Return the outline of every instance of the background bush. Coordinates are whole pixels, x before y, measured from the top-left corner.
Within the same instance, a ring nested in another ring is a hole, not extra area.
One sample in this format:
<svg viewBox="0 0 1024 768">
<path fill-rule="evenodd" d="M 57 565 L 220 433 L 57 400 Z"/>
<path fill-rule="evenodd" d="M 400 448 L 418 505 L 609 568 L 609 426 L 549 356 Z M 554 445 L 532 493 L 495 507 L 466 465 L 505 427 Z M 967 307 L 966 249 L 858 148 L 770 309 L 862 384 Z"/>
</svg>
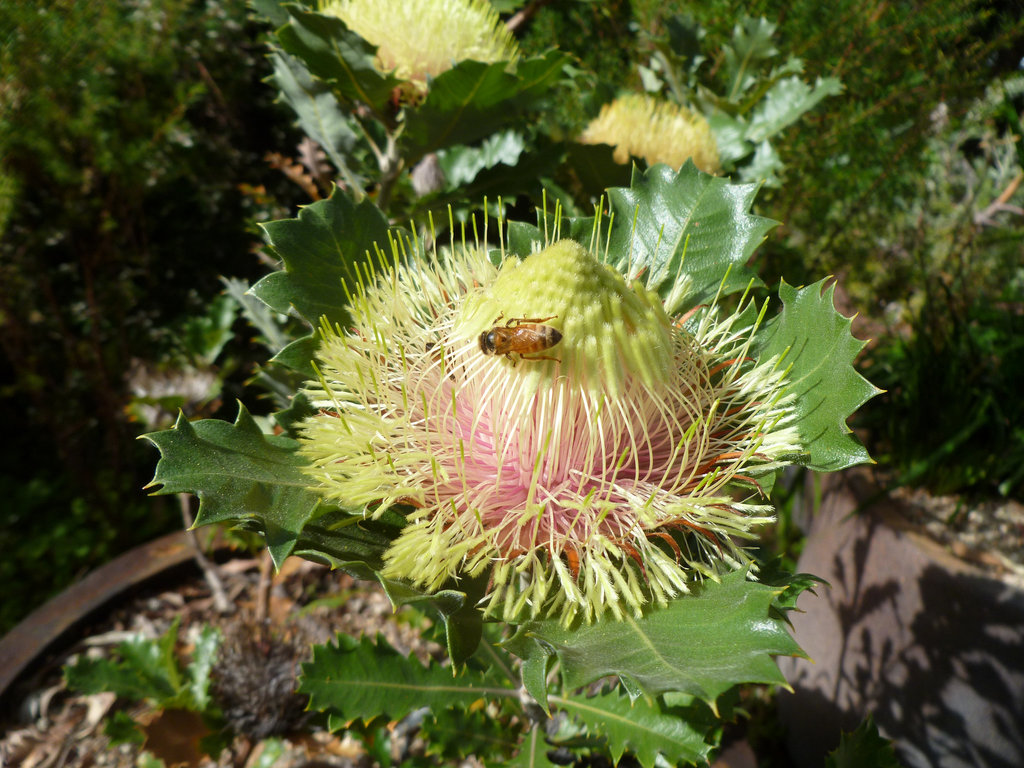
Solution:
<svg viewBox="0 0 1024 768">
<path fill-rule="evenodd" d="M 220 274 L 256 277 L 264 270 L 253 253 L 259 242 L 252 220 L 269 215 L 276 199 L 287 205 L 298 199 L 262 158 L 269 149 L 288 149 L 295 141 L 286 115 L 260 80 L 267 74 L 259 28 L 248 20 L 244 5 L 176 0 L 88 3 L 61 0 L 47 4 L 7 3 L 0 6 L 0 226 L 0 414 L 7 433 L 1 462 L 0 579 L 25 585 L 2 601 L 0 631 L 74 576 L 155 533 L 181 527 L 176 507 L 154 503 L 142 489 L 152 471 L 153 450 L 132 439 L 146 427 L 129 421 L 129 373 L 135 366 L 165 367 L 181 356 L 178 330 L 221 290 Z M 245 356 L 244 336 L 233 354 Z"/>
</svg>

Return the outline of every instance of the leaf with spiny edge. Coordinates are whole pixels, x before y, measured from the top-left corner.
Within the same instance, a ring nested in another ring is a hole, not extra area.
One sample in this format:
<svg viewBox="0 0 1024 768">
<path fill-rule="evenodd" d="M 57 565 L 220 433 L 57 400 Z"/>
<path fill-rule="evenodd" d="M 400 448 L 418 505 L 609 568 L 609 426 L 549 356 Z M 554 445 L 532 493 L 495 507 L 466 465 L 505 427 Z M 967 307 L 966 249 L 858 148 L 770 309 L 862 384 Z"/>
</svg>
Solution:
<svg viewBox="0 0 1024 768">
<path fill-rule="evenodd" d="M 306 10 L 298 6 L 291 6 L 287 9 L 290 16 L 289 23 L 277 30 L 276 37 L 282 48 L 303 63 L 310 73 L 328 83 L 335 94 L 347 106 L 363 104 L 381 117 L 387 114 L 392 94 L 403 82 L 390 75 L 379 72 L 376 62 L 376 47 L 351 30 L 339 18 Z"/>
<path fill-rule="evenodd" d="M 505 646 L 524 661 L 523 681 L 531 695 L 544 706 L 548 694 L 539 670 L 553 655 L 560 663 L 564 688 L 575 689 L 610 675 L 618 675 L 629 692 L 650 697 L 673 691 L 691 694 L 715 708 L 717 698 L 732 686 L 743 683 L 787 684 L 772 657 L 780 655 L 804 655 L 789 633 L 786 620 L 775 602 L 783 589 L 749 581 L 744 570 L 723 575 L 719 582 L 707 580 L 688 595 L 679 596 L 663 608 L 652 608 L 639 619 L 629 616 L 621 620 L 607 618 L 589 625 L 578 622 L 567 629 L 558 618 L 525 622 Z"/>
<path fill-rule="evenodd" d="M 670 765 L 685 761 L 691 763 L 706 763 L 710 750 L 716 745 L 708 742 L 709 734 L 717 724 L 713 718 L 692 718 L 686 719 L 662 712 L 657 705 L 642 698 L 633 701 L 614 690 L 606 690 L 595 696 L 572 695 L 558 698 L 556 702 L 560 710 L 584 723 L 589 731 L 606 739 L 613 762 L 617 764 L 625 752 L 631 752 L 642 766 L 653 768 L 661 755 Z"/>
<path fill-rule="evenodd" d="M 630 186 L 607 189 L 608 211 L 602 215 L 596 230 L 594 217 L 570 218 L 560 222 L 559 233 L 594 249 L 600 257 L 631 279 L 636 278 L 666 301 L 666 308 L 672 315 L 712 301 L 720 291 L 723 296 L 761 283 L 746 262 L 777 222 L 749 213 L 758 185 L 733 183 L 726 179 L 705 174 L 688 161 L 677 173 L 661 163 L 641 172 L 635 168 Z M 545 244 L 555 230 L 555 211 L 540 214 L 540 227 L 509 223 L 509 250 L 522 259 Z"/>
<path fill-rule="evenodd" d="M 314 646 L 313 661 L 304 663 L 298 692 L 310 695 L 310 709 L 329 713 L 334 723 L 346 723 L 358 718 L 365 721 L 382 714 L 395 721 L 424 705 L 437 712 L 453 707 L 468 707 L 478 700 L 497 695 L 511 695 L 512 689 L 497 673 L 466 668 L 454 677 L 452 668 L 432 662 L 426 667 L 412 655 L 404 656 L 390 646 L 381 635 L 373 642 L 366 638 L 356 639 L 339 634 L 334 644 Z"/>
<path fill-rule="evenodd" d="M 378 263 L 377 248 L 388 249 L 389 234 L 394 234 L 382 212 L 368 199 L 357 204 L 336 187 L 330 198 L 303 207 L 297 218 L 273 221 L 262 225 L 273 252 L 283 260 L 285 269 L 266 275 L 250 291 L 276 311 L 285 314 L 293 307 L 312 327 L 318 327 L 321 316 L 333 323 L 348 324 L 350 318 L 348 304 L 357 287 L 368 279 Z"/>
<path fill-rule="evenodd" d="M 308 462 L 297 452 L 298 442 L 289 438 L 264 434 L 244 406 L 240 404 L 235 424 L 213 419 L 190 422 L 181 414 L 174 428 L 142 436 L 157 447 L 161 454 L 154 477 L 147 488 L 160 487 L 154 494 L 195 493 L 200 501 L 195 526 L 222 523 L 257 527 L 264 532 L 270 552 L 277 568 L 291 552 L 305 524 L 317 514 L 320 498 L 308 489 L 309 480 L 300 468 Z"/>
<path fill-rule="evenodd" d="M 853 362 L 866 342 L 856 339 L 851 332 L 851 319 L 843 316 L 834 307 L 835 284 L 826 287 L 827 278 L 806 287 L 796 289 L 782 281 L 779 291 L 783 309 L 763 325 L 756 338 L 753 352 L 758 360 L 765 360 L 775 355 L 783 356 L 780 365 L 788 369 L 789 391 L 795 393 L 796 424 L 803 448 L 807 453 L 806 466 L 817 471 L 834 471 L 871 461 L 866 448 L 855 438 L 845 420 L 868 400 L 881 392 L 855 370 Z"/>
</svg>

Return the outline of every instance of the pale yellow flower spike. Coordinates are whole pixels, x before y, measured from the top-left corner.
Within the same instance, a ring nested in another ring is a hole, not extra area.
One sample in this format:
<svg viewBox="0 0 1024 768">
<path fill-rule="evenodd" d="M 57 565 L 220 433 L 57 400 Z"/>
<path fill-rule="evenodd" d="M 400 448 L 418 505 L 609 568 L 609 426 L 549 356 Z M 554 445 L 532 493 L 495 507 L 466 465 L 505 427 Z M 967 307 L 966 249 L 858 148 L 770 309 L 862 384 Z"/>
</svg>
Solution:
<svg viewBox="0 0 1024 768">
<path fill-rule="evenodd" d="M 320 9 L 322 13 L 340 18 L 352 30 L 379 49 L 377 55 L 379 69 L 414 84 L 421 90 L 427 90 L 427 77 L 435 77 L 464 59 L 484 62 L 513 61 L 518 57 L 518 48 L 514 38 L 487 0 L 321 0 Z"/>
<path fill-rule="evenodd" d="M 628 163 L 630 156 L 642 157 L 649 164 L 664 163 L 677 170 L 690 158 L 701 171 L 714 174 L 720 170 L 720 161 L 716 142 L 706 118 L 677 104 L 659 101 L 649 95 L 631 94 L 619 98 L 603 107 L 598 117 L 591 122 L 580 138 L 580 142 L 588 144 L 608 144 L 615 147 L 614 158 L 618 163 Z"/>
</svg>

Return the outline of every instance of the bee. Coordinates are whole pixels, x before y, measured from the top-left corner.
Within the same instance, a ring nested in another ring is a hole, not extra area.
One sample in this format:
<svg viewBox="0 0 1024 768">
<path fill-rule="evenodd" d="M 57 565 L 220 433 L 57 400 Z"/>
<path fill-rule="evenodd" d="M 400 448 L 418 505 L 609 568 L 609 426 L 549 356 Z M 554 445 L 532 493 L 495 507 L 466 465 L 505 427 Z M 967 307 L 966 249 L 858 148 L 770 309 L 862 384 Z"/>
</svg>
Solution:
<svg viewBox="0 0 1024 768">
<path fill-rule="evenodd" d="M 484 355 L 503 355 L 515 364 L 517 360 L 511 356 L 516 353 L 521 360 L 552 360 L 559 362 L 558 358 L 540 355 L 532 357 L 525 356 L 549 349 L 561 342 L 562 334 L 558 329 L 542 324 L 558 315 L 541 318 L 509 318 L 503 326 L 498 324 L 503 316 L 499 315 L 492 328 L 479 335 L 479 346 Z"/>
</svg>

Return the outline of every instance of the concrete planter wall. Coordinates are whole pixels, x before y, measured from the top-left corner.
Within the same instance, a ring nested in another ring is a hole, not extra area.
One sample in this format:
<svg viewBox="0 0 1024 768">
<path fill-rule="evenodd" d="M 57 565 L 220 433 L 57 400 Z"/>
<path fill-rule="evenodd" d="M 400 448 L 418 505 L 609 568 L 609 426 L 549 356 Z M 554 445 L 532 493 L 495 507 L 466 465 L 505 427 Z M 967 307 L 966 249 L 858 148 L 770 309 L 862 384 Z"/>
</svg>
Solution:
<svg viewBox="0 0 1024 768">
<path fill-rule="evenodd" d="M 852 514 L 876 493 L 866 474 L 845 473 L 826 480 L 821 508 L 815 513 L 799 569 L 825 578 L 833 586 L 802 595 L 797 606 L 804 612 L 792 615 L 796 639 L 814 660 L 779 659 L 794 694 L 781 693 L 779 704 L 794 761 L 802 768 L 820 768 L 824 754 L 836 746 L 841 730 L 853 730 L 867 714 L 873 714 L 882 734 L 895 740 L 899 758 L 908 767 L 975 768 L 1019 768 L 1024 765 L 1024 592 L 950 555 L 934 542 L 906 528 L 897 504 L 886 498 L 869 504 L 860 514 Z"/>
</svg>

